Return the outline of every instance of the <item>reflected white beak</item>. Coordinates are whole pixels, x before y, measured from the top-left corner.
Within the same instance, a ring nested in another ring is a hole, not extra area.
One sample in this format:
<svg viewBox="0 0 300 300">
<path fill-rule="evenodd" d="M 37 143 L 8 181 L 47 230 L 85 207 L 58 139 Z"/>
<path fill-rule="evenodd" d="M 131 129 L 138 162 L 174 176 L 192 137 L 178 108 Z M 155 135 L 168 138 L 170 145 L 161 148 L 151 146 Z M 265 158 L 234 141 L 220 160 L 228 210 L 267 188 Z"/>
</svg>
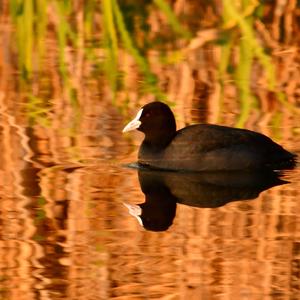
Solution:
<svg viewBox="0 0 300 300">
<path fill-rule="evenodd" d="M 129 214 L 133 216 L 138 220 L 139 224 L 143 227 L 142 219 L 141 219 L 140 215 L 142 214 L 142 210 L 140 206 L 133 204 L 122 203 L 127 207 L 127 208 L 129 212 Z"/>
<path fill-rule="evenodd" d="M 142 108 L 137 114 L 135 118 L 126 125 L 122 131 L 123 133 L 126 132 L 131 131 L 135 129 L 139 128 L 140 124 L 141 126 L 141 121 L 139 120 L 142 114 L 143 110 Z"/>
</svg>

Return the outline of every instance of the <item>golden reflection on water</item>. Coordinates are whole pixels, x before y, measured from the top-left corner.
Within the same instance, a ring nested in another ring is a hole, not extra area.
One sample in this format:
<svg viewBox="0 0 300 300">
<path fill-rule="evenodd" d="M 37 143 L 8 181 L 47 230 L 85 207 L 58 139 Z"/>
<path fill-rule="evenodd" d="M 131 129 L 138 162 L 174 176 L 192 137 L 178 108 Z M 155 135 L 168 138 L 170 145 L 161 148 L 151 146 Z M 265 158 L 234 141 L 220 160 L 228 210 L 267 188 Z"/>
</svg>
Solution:
<svg viewBox="0 0 300 300">
<path fill-rule="evenodd" d="M 46 114 L 49 124 L 36 117 L 33 125 L 28 120 L 28 110 L 23 95 L 17 88 L 19 83 L 13 65 L 7 57 L 10 50 L 2 38 L 0 52 L 0 177 L 0 299 L 22 300 L 33 299 L 259 299 L 300 299 L 300 293 L 300 169 L 286 172 L 285 178 L 292 183 L 274 187 L 261 193 L 257 199 L 233 202 L 217 208 L 200 208 L 178 204 L 173 224 L 164 232 L 146 231 L 128 212 L 123 203 L 138 204 L 146 199 L 140 189 L 137 171 L 122 166 L 135 160 L 138 146 L 141 140 L 141 134 L 122 135 L 121 131 L 127 118 L 123 103 L 130 97 L 128 115 L 135 112 L 141 104 L 153 99 L 149 94 L 138 99 L 137 88 L 138 76 L 134 71 L 131 58 L 123 54 L 127 80 L 131 82 L 132 90 L 118 93 L 121 105 L 112 105 L 110 92 L 107 86 L 99 88 L 96 80 L 87 76 L 84 69 L 76 68 L 75 81 L 79 100 L 76 106 L 70 102 L 57 74 L 57 66 L 51 58 L 57 50 L 49 38 L 48 73 L 42 87 L 37 87 L 33 82 L 33 88 L 51 108 Z M 225 81 L 224 102 L 219 102 L 221 88 L 217 79 L 218 73 L 214 64 L 206 65 L 206 57 L 219 57 L 219 50 L 210 45 L 202 53 L 201 63 L 196 63 L 197 53 L 191 53 L 187 60 L 174 67 L 155 66 L 166 85 L 166 94 L 175 104 L 174 109 L 179 126 L 199 121 L 234 125 L 241 108 L 234 99 L 238 97 L 231 83 Z M 274 102 L 263 85 L 254 87 L 262 108 L 254 110 L 244 126 L 272 136 L 285 147 L 300 154 L 299 115 L 288 107 Z M 278 79 L 291 104 L 299 104 L 299 51 L 292 47 L 287 51 L 277 52 L 278 68 L 283 67 Z M 7 38 L 10 28 L 2 26 L 1 33 Z M 38 112 L 29 108 L 30 116 Z M 83 62 L 79 52 L 78 62 Z"/>
<path fill-rule="evenodd" d="M 276 187 L 264 192 L 255 200 L 231 203 L 215 209 L 199 208 L 178 204 L 174 224 L 165 232 L 156 233 L 144 230 L 134 218 L 129 215 L 123 203 L 140 203 L 144 201 L 144 195 L 140 189 L 136 170 L 123 167 L 122 163 L 135 161 L 137 145 L 141 137 L 138 133 L 132 137 L 121 136 L 121 129 L 125 121 L 111 108 L 99 102 L 99 113 L 82 120 L 83 131 L 75 135 L 76 141 L 74 148 L 70 152 L 71 138 L 61 132 L 54 134 L 52 128 L 43 128 L 26 129 L 17 123 L 12 114 L 2 115 L 1 120 L 1 264 L 1 294 L 4 299 L 58 299 L 62 298 L 89 299 L 109 299 L 114 298 L 133 299 L 150 298 L 159 299 L 166 295 L 172 299 L 260 299 L 264 298 L 295 299 L 300 295 L 299 279 L 300 265 L 300 238 L 299 169 L 287 171 L 286 178 L 293 183 Z M 286 145 L 300 145 L 291 135 L 290 141 L 286 141 Z M 74 157 L 80 158 L 75 164 Z"/>
</svg>

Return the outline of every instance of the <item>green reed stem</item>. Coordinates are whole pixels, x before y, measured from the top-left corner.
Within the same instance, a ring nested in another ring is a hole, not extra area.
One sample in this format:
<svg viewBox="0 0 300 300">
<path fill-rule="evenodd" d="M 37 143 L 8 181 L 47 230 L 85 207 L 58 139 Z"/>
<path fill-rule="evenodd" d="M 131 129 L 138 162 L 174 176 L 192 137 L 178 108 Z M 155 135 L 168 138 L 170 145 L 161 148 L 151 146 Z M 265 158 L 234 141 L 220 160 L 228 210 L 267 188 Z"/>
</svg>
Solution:
<svg viewBox="0 0 300 300">
<path fill-rule="evenodd" d="M 172 9 L 168 3 L 164 0 L 153 0 L 153 1 L 157 6 L 165 15 L 169 24 L 170 24 L 174 31 L 182 36 L 186 38 L 190 38 L 191 37 L 191 33 L 189 31 L 182 27 Z"/>
<path fill-rule="evenodd" d="M 106 75 L 109 81 L 112 91 L 115 93 L 117 89 L 118 69 L 118 39 L 117 35 L 116 22 L 114 18 L 113 5 L 113 1 L 109 0 L 102 0 L 102 5 L 104 24 L 103 22 L 104 28 L 104 41 L 107 54 L 104 66 L 106 73 Z"/>
<path fill-rule="evenodd" d="M 157 78 L 152 72 L 146 58 L 142 56 L 138 49 L 135 45 L 133 40 L 127 29 L 124 21 L 123 16 L 119 7 L 117 0 L 111 0 L 115 19 L 118 30 L 119 31 L 121 40 L 126 50 L 132 55 L 141 71 L 145 78 L 146 88 L 151 92 L 155 94 L 159 97 L 164 97 L 161 91 L 157 87 Z"/>
<path fill-rule="evenodd" d="M 263 66 L 268 80 L 268 85 L 270 90 L 274 90 L 276 81 L 275 76 L 275 70 L 270 58 L 264 51 L 263 47 L 259 43 L 255 36 L 255 33 L 253 29 L 253 22 L 248 18 L 244 18 L 243 16 L 237 9 L 233 2 L 229 0 L 223 0 L 224 8 L 227 12 L 228 16 L 231 20 L 235 20 L 240 28 L 243 36 L 247 38 L 248 47 L 252 49 L 254 56 L 258 58 L 260 62 Z M 249 1 L 248 0 L 243 3 L 248 5 Z"/>
<path fill-rule="evenodd" d="M 48 19 L 47 18 L 47 0 L 40 0 L 36 2 L 36 20 L 35 24 L 36 30 L 36 41 L 38 52 L 38 64 L 40 70 L 42 65 L 41 59 L 43 58 L 45 51 L 45 37 Z"/>
<path fill-rule="evenodd" d="M 10 9 L 11 15 L 16 25 L 16 31 L 17 47 L 19 51 L 18 56 L 19 67 L 21 71 L 21 75 L 23 80 L 27 81 L 31 77 L 32 71 L 32 56 L 33 38 L 34 34 L 33 30 L 34 20 L 33 4 L 33 0 L 22 1 L 12 0 L 10 3 Z"/>
<path fill-rule="evenodd" d="M 236 125 L 242 127 L 246 121 L 250 113 L 254 98 L 251 92 L 250 86 L 252 65 L 255 57 L 257 57 L 260 62 L 263 66 L 266 74 L 269 89 L 273 91 L 275 88 L 275 71 L 270 58 L 264 51 L 264 50 L 257 40 L 253 28 L 253 19 L 252 15 L 245 17 L 242 12 L 238 10 L 235 3 L 229 0 L 223 0 L 224 9 L 225 23 L 232 21 L 236 22 L 241 31 L 242 35 L 239 46 L 239 63 L 236 69 L 235 76 L 236 74 L 236 83 L 240 92 L 241 108 L 241 114 Z M 249 0 L 241 0 L 242 10 L 246 11 L 248 6 L 254 4 Z"/>
</svg>

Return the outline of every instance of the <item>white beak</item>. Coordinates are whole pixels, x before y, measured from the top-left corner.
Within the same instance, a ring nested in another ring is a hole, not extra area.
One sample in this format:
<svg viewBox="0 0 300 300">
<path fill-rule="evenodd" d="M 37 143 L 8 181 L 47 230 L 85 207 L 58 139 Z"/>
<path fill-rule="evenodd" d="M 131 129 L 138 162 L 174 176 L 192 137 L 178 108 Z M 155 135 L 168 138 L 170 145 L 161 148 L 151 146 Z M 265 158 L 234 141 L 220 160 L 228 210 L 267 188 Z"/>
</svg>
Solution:
<svg viewBox="0 0 300 300">
<path fill-rule="evenodd" d="M 132 204 L 123 203 L 124 205 L 125 206 L 126 206 L 128 210 L 130 215 L 134 216 L 138 221 L 141 226 L 143 226 L 143 224 L 142 220 L 140 216 L 142 214 L 142 210 L 140 206 Z"/>
<path fill-rule="evenodd" d="M 126 125 L 122 131 L 123 133 L 126 132 L 131 131 L 135 129 L 139 128 L 140 124 L 141 126 L 141 121 L 139 120 L 142 114 L 143 110 L 142 108 L 137 114 L 135 118 Z"/>
</svg>

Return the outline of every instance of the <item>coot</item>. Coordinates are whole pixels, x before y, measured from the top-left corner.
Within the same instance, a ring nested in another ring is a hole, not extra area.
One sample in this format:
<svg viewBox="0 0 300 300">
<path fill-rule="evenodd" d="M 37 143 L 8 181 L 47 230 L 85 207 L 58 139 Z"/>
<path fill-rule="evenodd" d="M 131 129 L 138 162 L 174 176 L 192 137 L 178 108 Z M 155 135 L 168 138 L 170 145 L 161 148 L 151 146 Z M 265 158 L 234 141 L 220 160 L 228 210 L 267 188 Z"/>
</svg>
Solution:
<svg viewBox="0 0 300 300">
<path fill-rule="evenodd" d="M 147 104 L 140 109 L 136 116 L 122 131 L 127 132 L 136 129 L 144 133 L 145 137 L 139 150 L 138 159 L 139 164 L 156 169 L 194 171 L 238 170 L 261 169 L 265 168 L 272 169 L 282 169 L 294 167 L 296 162 L 296 155 L 289 152 L 266 136 L 256 132 L 244 129 L 240 129 L 217 125 L 207 124 L 200 124 L 192 125 L 176 131 L 176 124 L 174 116 L 170 108 L 166 104 L 156 101 Z"/>
</svg>

